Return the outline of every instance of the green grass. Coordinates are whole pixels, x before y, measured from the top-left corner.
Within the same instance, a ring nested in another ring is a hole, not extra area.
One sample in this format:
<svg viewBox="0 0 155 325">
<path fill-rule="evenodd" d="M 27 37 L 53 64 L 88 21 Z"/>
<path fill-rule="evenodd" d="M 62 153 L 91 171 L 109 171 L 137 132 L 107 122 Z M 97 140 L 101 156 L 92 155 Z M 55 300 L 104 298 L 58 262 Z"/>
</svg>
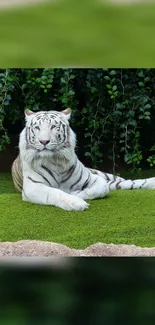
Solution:
<svg viewBox="0 0 155 325">
<path fill-rule="evenodd" d="M 56 67 L 60 66 L 99 67 L 122 67 L 134 67 L 138 68 L 154 66 L 155 62 L 155 44 L 154 40 L 155 30 L 155 4 L 138 5 L 130 6 L 121 6 L 117 7 L 107 5 L 100 0 L 87 0 L 83 1 L 71 0 L 55 0 L 54 3 L 44 4 L 10 10 L 0 11 L 0 46 L 1 50 L 0 59 L 0 66 L 3 67 L 46 67 L 51 66 Z"/>
<path fill-rule="evenodd" d="M 47 206 L 41 206 L 28 203 L 22 201 L 21 195 L 15 192 L 11 179 L 10 174 L 0 174 L 0 241 L 14 241 L 26 239 L 45 240 L 65 244 L 71 247 L 78 248 L 85 248 L 91 244 L 98 242 L 113 243 L 134 244 L 142 246 L 155 246 L 155 191 L 150 190 L 139 190 L 111 192 L 108 197 L 101 200 L 97 200 L 91 201 L 88 210 L 81 212 L 67 212 L 55 207 Z"/>
</svg>

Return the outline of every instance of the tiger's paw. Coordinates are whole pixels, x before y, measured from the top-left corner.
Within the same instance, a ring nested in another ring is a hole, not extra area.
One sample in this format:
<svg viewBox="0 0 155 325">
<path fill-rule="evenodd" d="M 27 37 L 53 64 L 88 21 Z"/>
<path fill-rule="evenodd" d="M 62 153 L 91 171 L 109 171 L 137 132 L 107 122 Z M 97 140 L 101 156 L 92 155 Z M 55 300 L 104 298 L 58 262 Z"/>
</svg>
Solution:
<svg viewBox="0 0 155 325">
<path fill-rule="evenodd" d="M 88 208 L 89 204 L 82 199 L 82 198 L 74 196 L 75 195 L 70 195 L 66 198 L 68 199 L 63 200 L 60 202 L 59 203 L 59 207 L 67 211 L 82 211 Z"/>
</svg>

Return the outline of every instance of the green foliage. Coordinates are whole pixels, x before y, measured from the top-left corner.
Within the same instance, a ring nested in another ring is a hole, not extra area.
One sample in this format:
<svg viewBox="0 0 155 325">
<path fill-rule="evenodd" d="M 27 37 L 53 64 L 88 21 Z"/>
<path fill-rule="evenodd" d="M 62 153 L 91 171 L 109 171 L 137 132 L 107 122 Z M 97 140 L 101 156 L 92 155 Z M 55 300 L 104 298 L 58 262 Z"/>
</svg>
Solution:
<svg viewBox="0 0 155 325">
<path fill-rule="evenodd" d="M 23 119 L 23 111 L 27 108 L 35 111 L 42 110 L 61 110 L 69 106 L 73 109 L 72 126 L 81 136 L 78 140 L 80 141 L 87 159 L 91 166 L 96 167 L 103 163 L 106 156 L 112 163 L 112 170 L 115 174 L 120 160 L 121 160 L 134 171 L 141 172 L 143 162 L 152 168 L 155 164 L 155 155 L 150 155 L 150 149 L 154 148 L 155 130 L 154 126 L 155 120 L 155 102 L 154 89 L 155 69 L 149 69 L 58 69 L 46 68 L 44 69 L 0 69 L 0 76 L 0 150 L 4 150 L 6 145 L 9 141 L 6 124 L 10 122 L 14 123 Z"/>
<path fill-rule="evenodd" d="M 147 158 L 147 160 L 152 168 L 155 164 L 155 154 L 153 154 L 151 155 Z M 151 147 L 150 151 L 151 151 L 155 152 L 155 145 Z"/>
</svg>

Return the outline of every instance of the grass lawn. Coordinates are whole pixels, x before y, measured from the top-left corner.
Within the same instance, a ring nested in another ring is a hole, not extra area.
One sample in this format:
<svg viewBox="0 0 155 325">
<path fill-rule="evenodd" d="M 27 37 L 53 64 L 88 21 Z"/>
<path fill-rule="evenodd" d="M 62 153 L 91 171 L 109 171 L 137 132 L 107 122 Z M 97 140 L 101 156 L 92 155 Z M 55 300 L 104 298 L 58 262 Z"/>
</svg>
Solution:
<svg viewBox="0 0 155 325">
<path fill-rule="evenodd" d="M 89 209 L 83 212 L 67 212 L 55 207 L 35 205 L 21 201 L 21 195 L 15 192 L 11 179 L 10 174 L 0 174 L 0 228 L 0 241 L 15 241 L 24 239 L 37 240 L 43 240 L 55 242 L 67 245 L 74 248 L 85 248 L 90 245 L 97 242 L 114 243 L 133 244 L 150 247 L 155 245 L 155 191 L 151 190 L 143 190 L 121 191 L 111 192 L 107 198 L 100 200 L 95 200 L 90 202 Z"/>
<path fill-rule="evenodd" d="M 138 68 L 154 66 L 155 62 L 155 44 L 154 40 L 155 30 L 155 4 L 149 4 L 118 6 L 107 5 L 101 0 L 87 0 L 83 1 L 71 0 L 51 0 L 48 5 L 47 3 L 8 10 L 0 10 L 0 46 L 1 50 L 0 57 L 0 67 L 34 67 L 46 67 L 50 66 L 57 67 L 69 66 L 86 67 L 119 67 Z"/>
</svg>

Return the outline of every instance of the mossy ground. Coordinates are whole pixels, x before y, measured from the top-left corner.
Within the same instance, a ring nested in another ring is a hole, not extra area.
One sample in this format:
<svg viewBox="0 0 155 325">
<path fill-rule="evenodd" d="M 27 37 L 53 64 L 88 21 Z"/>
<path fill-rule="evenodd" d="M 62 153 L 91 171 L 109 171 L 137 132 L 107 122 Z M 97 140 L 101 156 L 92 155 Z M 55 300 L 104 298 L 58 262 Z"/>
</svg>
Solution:
<svg viewBox="0 0 155 325">
<path fill-rule="evenodd" d="M 0 63 L 0 67 L 38 67 L 51 66 L 56 67 L 60 66 L 99 67 L 117 68 L 130 67 L 134 68 L 150 66 L 154 66 L 155 58 L 155 45 L 154 41 L 155 27 L 155 4 L 151 4 L 124 6 L 110 6 L 104 3 L 104 0 L 86 0 L 81 2 L 74 0 L 53 0 L 48 4 L 39 4 L 36 6 L 29 6 L 19 9 L 0 11 L 0 30 L 1 34 L 0 45 L 1 50 Z"/>
<path fill-rule="evenodd" d="M 36 205 L 21 201 L 21 195 L 15 192 L 12 182 L 10 174 L 0 174 L 0 241 L 14 241 L 26 239 L 34 240 L 42 240 L 55 242 L 67 245 L 74 248 L 85 248 L 93 243 L 100 242 L 120 244 L 132 244 L 151 247 L 155 246 L 155 191 L 151 190 L 114 191 L 110 193 L 108 197 L 101 200 L 92 200 L 88 210 L 81 212 L 69 212 L 53 207 Z"/>
</svg>

